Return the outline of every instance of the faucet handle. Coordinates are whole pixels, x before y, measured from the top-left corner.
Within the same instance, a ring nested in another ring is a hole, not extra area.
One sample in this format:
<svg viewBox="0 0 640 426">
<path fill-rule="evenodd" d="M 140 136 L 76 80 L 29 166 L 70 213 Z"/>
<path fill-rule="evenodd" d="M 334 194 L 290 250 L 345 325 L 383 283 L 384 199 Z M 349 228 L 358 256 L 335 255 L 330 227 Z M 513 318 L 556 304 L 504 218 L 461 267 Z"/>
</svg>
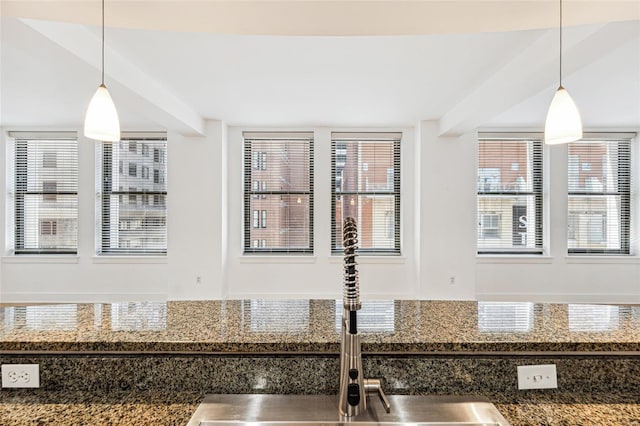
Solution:
<svg viewBox="0 0 640 426">
<path fill-rule="evenodd" d="M 386 413 L 390 413 L 390 404 L 382 388 L 380 379 L 364 379 L 365 392 L 368 393 L 377 393 L 377 394 L 381 401 Z"/>
</svg>

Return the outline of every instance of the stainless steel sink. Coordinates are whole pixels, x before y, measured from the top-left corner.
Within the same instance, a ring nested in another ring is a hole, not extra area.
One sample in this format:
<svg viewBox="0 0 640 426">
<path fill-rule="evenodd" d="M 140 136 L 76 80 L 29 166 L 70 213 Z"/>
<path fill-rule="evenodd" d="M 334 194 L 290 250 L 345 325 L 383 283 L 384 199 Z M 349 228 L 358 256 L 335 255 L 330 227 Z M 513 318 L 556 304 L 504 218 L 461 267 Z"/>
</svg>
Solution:
<svg viewBox="0 0 640 426">
<path fill-rule="evenodd" d="M 456 425 L 475 426 L 509 426 L 508 422 L 487 399 L 479 397 L 439 396 L 408 396 L 392 395 L 388 397 L 391 405 L 390 413 L 386 413 L 380 402 L 375 398 L 369 398 L 366 412 L 354 417 L 346 418 L 339 415 L 337 395 L 264 395 L 250 394 L 248 395 L 207 395 L 194 414 L 187 426 L 340 426 L 355 423 L 359 426 L 394 426 L 406 425 L 417 426 L 452 426 Z"/>
</svg>

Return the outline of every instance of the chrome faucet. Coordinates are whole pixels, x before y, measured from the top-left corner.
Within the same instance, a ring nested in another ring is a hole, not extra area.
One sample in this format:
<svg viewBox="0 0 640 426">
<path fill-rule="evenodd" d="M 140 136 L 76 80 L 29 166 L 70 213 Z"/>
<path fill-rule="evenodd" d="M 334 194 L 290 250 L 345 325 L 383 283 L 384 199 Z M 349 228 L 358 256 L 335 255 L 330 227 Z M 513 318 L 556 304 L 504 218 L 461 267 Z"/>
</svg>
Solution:
<svg viewBox="0 0 640 426">
<path fill-rule="evenodd" d="M 357 311 L 361 309 L 359 289 L 359 279 L 356 267 L 357 233 L 357 228 L 355 219 L 351 217 L 346 217 L 343 223 L 344 269 L 343 309 L 342 324 L 340 363 L 340 377 L 339 410 L 341 415 L 349 417 L 355 416 L 367 410 L 367 393 L 377 393 L 381 400 L 386 412 L 390 412 L 390 405 L 381 387 L 380 380 L 363 378 L 360 336 L 357 331 Z"/>
</svg>

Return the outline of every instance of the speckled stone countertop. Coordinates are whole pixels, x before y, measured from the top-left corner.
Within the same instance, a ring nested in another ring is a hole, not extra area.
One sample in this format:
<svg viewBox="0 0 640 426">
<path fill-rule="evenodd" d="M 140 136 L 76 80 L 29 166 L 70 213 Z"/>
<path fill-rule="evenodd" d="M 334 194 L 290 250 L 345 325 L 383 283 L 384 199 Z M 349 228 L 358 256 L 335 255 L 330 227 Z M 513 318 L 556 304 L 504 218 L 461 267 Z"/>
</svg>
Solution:
<svg viewBox="0 0 640 426">
<path fill-rule="evenodd" d="M 115 392 L 108 395 L 72 392 L 51 392 L 35 396 L 25 390 L 17 390 L 9 395 L 5 395 L 0 406 L 1 422 L 2 426 L 35 425 L 163 425 L 185 425 L 205 395 L 195 392 L 167 393 L 159 392 Z M 487 395 L 512 426 L 584 426 L 588 425 L 609 426 L 640 426 L 640 406 L 632 395 L 609 395 L 605 398 L 599 397 L 582 397 L 578 401 L 572 394 L 563 394 L 549 400 L 541 395 L 533 397 L 529 396 L 524 400 L 500 400 L 499 396 Z"/>
<path fill-rule="evenodd" d="M 130 302 L 105 304 L 64 304 L 0 305 L 0 351 L 97 351 L 256 353 L 336 353 L 339 349 L 339 319 L 341 315 L 341 303 L 331 300 L 235 300 L 227 301 Z M 359 315 L 364 353 L 478 352 L 539 352 L 548 351 L 595 352 L 640 352 L 640 305 L 605 305 L 440 301 L 365 301 Z"/>
<path fill-rule="evenodd" d="M 0 354 L 25 363 L 44 362 L 46 387 L 38 390 L 4 389 L 0 390 L 0 424 L 5 425 L 184 425 L 218 378 L 230 381 L 227 387 L 235 390 L 233 380 L 254 380 L 268 367 L 277 389 L 280 377 L 293 367 L 280 362 L 290 354 L 304 358 L 303 367 L 310 363 L 338 368 L 331 363 L 339 351 L 341 303 L 331 300 L 244 300 L 238 301 L 136 302 L 101 304 L 60 304 L 0 305 Z M 640 425 L 640 393 L 638 389 L 640 342 L 640 305 L 603 305 L 429 301 L 365 301 L 358 319 L 363 341 L 363 351 L 371 365 L 379 369 L 376 377 L 401 378 L 405 371 L 421 371 L 425 376 L 410 386 L 417 392 L 473 392 L 488 397 L 513 426 L 564 425 Z M 511 376 L 517 362 L 511 356 L 536 361 L 553 359 L 562 370 L 560 390 L 516 392 L 507 376 Z M 257 363 L 256 377 L 245 374 L 237 377 L 224 366 Z M 197 385 L 183 390 L 180 379 L 209 382 L 209 390 Z M 92 382 L 78 387 L 86 378 L 76 371 L 91 371 L 100 366 Z M 447 359 L 409 357 L 405 354 L 439 353 Z M 147 388 L 139 387 L 147 381 L 139 379 L 148 375 L 156 385 Z M 176 366 L 189 365 L 182 375 L 174 376 Z M 263 354 L 264 358 L 247 360 L 243 354 Z M 570 355 L 583 353 L 600 355 L 586 359 Z M 480 363 L 468 357 L 484 353 Z M 127 389 L 117 390 L 120 382 L 128 384 Z M 307 359 L 305 354 L 324 355 Z M 95 354 L 90 358 L 74 354 Z M 435 375 L 435 385 L 427 378 Z"/>
</svg>

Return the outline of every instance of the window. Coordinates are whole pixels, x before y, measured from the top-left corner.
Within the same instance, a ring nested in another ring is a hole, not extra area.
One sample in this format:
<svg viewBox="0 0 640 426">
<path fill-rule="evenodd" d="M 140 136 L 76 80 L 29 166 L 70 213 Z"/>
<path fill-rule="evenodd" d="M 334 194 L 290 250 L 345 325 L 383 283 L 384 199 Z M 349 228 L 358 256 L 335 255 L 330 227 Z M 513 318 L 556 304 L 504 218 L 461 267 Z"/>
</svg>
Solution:
<svg viewBox="0 0 640 426">
<path fill-rule="evenodd" d="M 42 200 L 44 201 L 55 202 L 57 199 L 57 182 L 53 181 L 43 181 L 43 193 Z"/>
<path fill-rule="evenodd" d="M 480 238 L 485 239 L 500 239 L 500 215 L 495 213 L 489 213 L 487 214 L 482 214 L 480 218 Z"/>
<path fill-rule="evenodd" d="M 296 133 L 254 132 L 244 132 L 244 240 L 243 245 L 244 253 L 313 253 L 313 134 L 305 132 Z M 267 158 L 270 164 L 267 169 Z"/>
<path fill-rule="evenodd" d="M 53 235 L 57 235 L 57 221 L 55 220 L 41 220 L 40 223 L 40 235 L 44 236 Z"/>
<path fill-rule="evenodd" d="M 134 163 L 129 163 L 129 176 L 132 177 L 137 177 L 137 165 Z"/>
<path fill-rule="evenodd" d="M 8 252 L 16 255 L 31 254 L 75 254 L 77 250 L 78 198 L 78 146 L 75 132 L 9 132 L 9 139 L 7 145 L 7 171 L 9 188 L 7 192 L 7 230 Z"/>
<path fill-rule="evenodd" d="M 42 160 L 43 168 L 56 168 L 57 166 L 57 152 L 53 149 L 55 149 L 53 146 L 52 148 L 46 151 L 42 152 Z"/>
<path fill-rule="evenodd" d="M 264 152 L 256 151 L 252 153 L 252 168 L 255 170 L 267 170 L 267 152 Z"/>
<path fill-rule="evenodd" d="M 253 248 L 266 248 L 267 246 L 266 239 L 258 240 L 257 239 L 253 241 Z"/>
<path fill-rule="evenodd" d="M 332 174 L 331 227 L 332 253 L 342 252 L 342 228 L 343 218 L 351 216 L 356 220 L 358 230 L 359 252 L 370 254 L 400 254 L 400 181 L 401 133 L 332 133 L 332 142 L 331 146 L 332 156 L 331 162 Z"/>
<path fill-rule="evenodd" d="M 146 254 L 165 254 L 167 249 L 166 200 L 167 195 L 166 178 L 166 152 L 167 148 L 166 135 L 162 133 L 146 134 L 123 134 L 124 147 L 117 143 L 102 142 L 97 149 L 97 171 L 96 182 L 98 195 L 97 200 L 97 211 L 99 215 L 96 240 L 98 246 L 96 250 L 98 254 L 123 254 L 127 255 Z M 112 172 L 120 160 L 129 164 L 129 173 L 123 176 Z M 151 182 L 147 175 L 152 167 L 158 174 L 158 183 Z M 139 168 L 145 180 L 137 179 Z M 154 159 L 147 155 L 153 148 Z M 140 145 L 141 149 L 131 149 Z M 131 173 L 134 165 L 136 173 Z M 163 160 L 160 164 L 155 158 Z"/>
<path fill-rule="evenodd" d="M 543 151 L 542 135 L 534 134 L 480 133 L 478 137 L 477 174 L 477 254 L 543 254 L 543 234 L 542 161 Z"/>
<path fill-rule="evenodd" d="M 137 202 L 137 196 L 138 192 L 136 188 L 134 187 L 129 187 L 128 191 L 129 193 L 129 204 L 136 204 Z"/>
<path fill-rule="evenodd" d="M 631 135 L 593 135 L 585 134 L 585 139 L 568 144 L 568 253 L 573 254 L 630 254 L 631 164 Z"/>
<path fill-rule="evenodd" d="M 154 148 L 153 153 L 153 161 L 156 163 L 163 163 L 165 162 L 164 158 L 165 158 L 164 152 L 163 150 L 158 148 Z"/>
<path fill-rule="evenodd" d="M 256 199 L 260 198 L 262 199 L 266 199 L 267 186 L 267 182 L 265 181 L 254 181 L 252 185 L 252 189 L 253 193 L 252 198 Z"/>
</svg>

